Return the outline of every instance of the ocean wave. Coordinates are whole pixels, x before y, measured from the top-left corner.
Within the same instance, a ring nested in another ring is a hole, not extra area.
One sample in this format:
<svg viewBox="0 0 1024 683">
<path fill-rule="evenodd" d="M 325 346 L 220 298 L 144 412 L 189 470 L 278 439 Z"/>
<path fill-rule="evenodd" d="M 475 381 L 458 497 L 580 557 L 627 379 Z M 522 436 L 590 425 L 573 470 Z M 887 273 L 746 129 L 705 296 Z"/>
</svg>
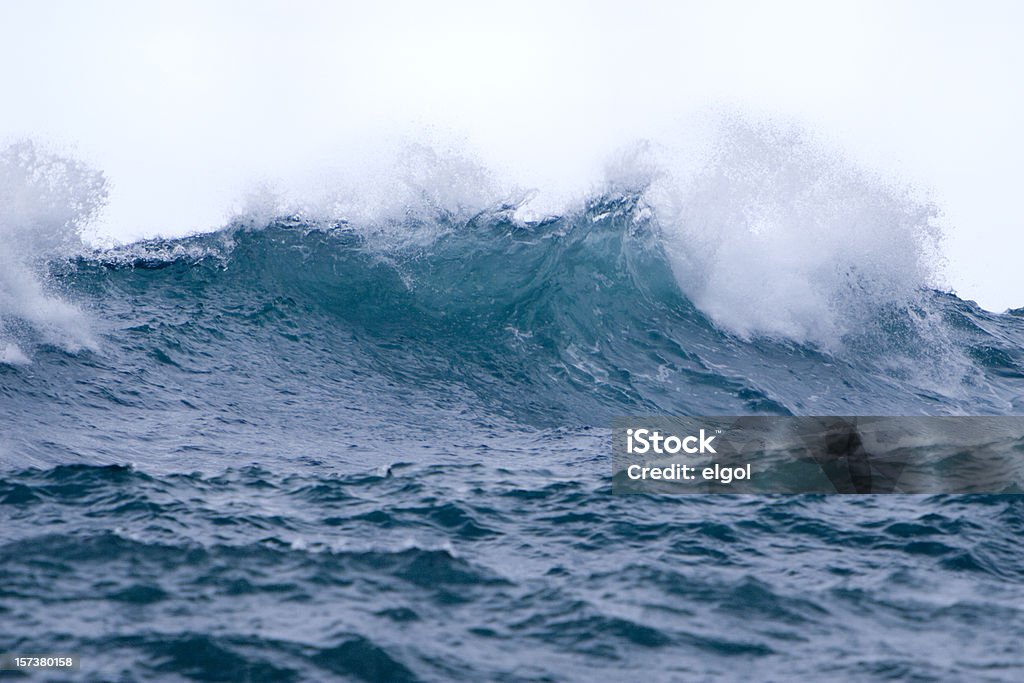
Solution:
<svg viewBox="0 0 1024 683">
<path fill-rule="evenodd" d="M 419 387 L 440 401 L 466 390 L 489 409 L 520 419 L 595 421 L 609 415 L 640 412 L 703 413 L 1012 412 L 1019 409 L 1024 329 L 1018 316 L 990 314 L 949 294 L 922 288 L 907 302 L 864 300 L 853 307 L 855 326 L 829 347 L 780 335 L 740 335 L 703 312 L 679 287 L 660 224 L 647 210 L 642 192 L 597 197 L 576 213 L 531 224 L 517 220 L 511 207 L 500 207 L 459 221 L 436 219 L 430 243 L 386 248 L 352 224 L 312 225 L 295 218 L 277 219 L 258 229 L 242 226 L 177 240 L 154 240 L 94 253 L 53 269 L 63 289 L 107 324 L 103 354 L 160 375 L 215 374 L 240 350 L 260 365 L 268 354 L 285 374 L 273 371 L 288 386 L 287 368 L 323 367 L 328 374 L 352 375 L 355 366 L 405 387 Z M 125 405 L 139 405 L 139 400 L 112 389 Z M 238 372 L 263 372 L 232 361 Z M 328 376 L 306 381 L 325 386 Z"/>
<path fill-rule="evenodd" d="M 532 424 L 600 423 L 611 415 L 639 413 L 913 414 L 1012 413 L 1022 409 L 1024 326 L 1019 315 L 990 313 L 934 287 L 932 207 L 826 154 L 796 132 L 736 124 L 703 170 L 681 180 L 643 148 L 610 172 L 606 188 L 561 214 L 527 221 L 528 197 L 485 203 L 492 190 L 469 193 L 476 171 L 457 165 L 432 174 L 406 173 L 405 209 L 347 215 L 349 204 L 279 213 L 282 204 L 260 205 L 216 232 L 171 239 L 155 239 L 87 252 L 51 240 L 4 251 L 11 262 L 0 297 L 2 367 L 15 369 L 53 352 L 70 354 L 89 371 L 149 377 L 157 389 L 133 394 L 115 381 L 83 402 L 139 408 L 179 402 L 165 392 L 173 385 L 193 407 L 209 402 L 183 384 L 199 374 L 259 387 L 270 380 L 299 395 L 315 390 L 323 403 L 361 377 L 397 404 L 402 390 L 422 392 L 425 402 L 457 411 L 470 402 L 493 414 Z M 98 203 L 99 176 L 59 164 L 64 176 L 89 180 L 62 199 L 81 208 L 59 216 L 69 244 Z M 424 191 L 440 183 L 454 184 L 449 193 Z"/>
</svg>

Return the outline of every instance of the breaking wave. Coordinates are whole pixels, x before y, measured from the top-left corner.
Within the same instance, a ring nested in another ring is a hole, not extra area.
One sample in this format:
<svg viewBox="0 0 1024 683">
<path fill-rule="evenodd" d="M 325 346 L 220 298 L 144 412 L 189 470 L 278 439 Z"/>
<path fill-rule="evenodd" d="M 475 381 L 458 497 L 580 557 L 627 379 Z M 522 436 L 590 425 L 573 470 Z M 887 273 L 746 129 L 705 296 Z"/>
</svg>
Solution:
<svg viewBox="0 0 1024 683">
<path fill-rule="evenodd" d="M 611 415 L 647 411 L 675 413 L 912 414 L 1006 413 L 1020 411 L 1024 322 L 1018 313 L 991 314 L 936 287 L 942 273 L 935 208 L 911 191 L 858 169 L 794 129 L 730 122 L 687 174 L 663 149 L 639 146 L 610 168 L 605 186 L 553 216 L 536 215 L 528 193 L 504 193 L 477 165 L 424 148 L 409 149 L 393 174 L 317 202 L 298 203 L 263 191 L 225 229 L 189 237 L 152 240 L 90 251 L 81 246 L 81 230 L 106 197 L 102 175 L 23 143 L 4 152 L 4 268 L 0 277 L 0 363 L 24 367 L 48 353 L 84 353 L 88 363 L 172 377 L 200 366 L 213 374 L 240 353 L 251 359 L 274 358 L 286 384 L 316 366 L 327 375 L 300 380 L 331 394 L 330 383 L 366 372 L 405 391 L 413 386 L 441 405 L 457 394 L 490 412 L 529 422 L 599 423 Z M 249 382 L 264 382 L 263 361 L 251 363 Z"/>
</svg>

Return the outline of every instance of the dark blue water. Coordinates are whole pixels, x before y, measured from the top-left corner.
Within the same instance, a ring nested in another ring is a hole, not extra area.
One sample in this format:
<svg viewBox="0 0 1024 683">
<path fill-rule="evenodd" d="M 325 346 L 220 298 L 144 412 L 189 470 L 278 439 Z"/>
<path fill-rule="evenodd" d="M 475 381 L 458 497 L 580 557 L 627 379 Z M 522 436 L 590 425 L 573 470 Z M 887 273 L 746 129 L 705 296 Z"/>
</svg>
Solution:
<svg viewBox="0 0 1024 683">
<path fill-rule="evenodd" d="M 1015 496 L 808 496 L 768 497 L 611 495 L 610 426 L 613 416 L 640 414 L 1019 414 L 1024 412 L 1024 314 L 990 314 L 949 294 L 927 291 L 904 305 L 871 303 L 835 349 L 790 339 L 743 338 L 720 328 L 683 295 L 654 224 L 637 219 L 636 196 L 596 199 L 578 214 L 525 225 L 500 208 L 468 219 L 436 218 L 431 240 L 385 249 L 367 231 L 288 220 L 178 240 L 154 241 L 48 264 L 50 289 L 85 309 L 98 345 L 70 354 L 26 314 L 8 316 L 3 332 L 27 358 L 0 364 L 0 652 L 81 653 L 83 680 L 399 681 L 804 680 L 1019 681 L 1024 677 L 1024 500 Z"/>
</svg>

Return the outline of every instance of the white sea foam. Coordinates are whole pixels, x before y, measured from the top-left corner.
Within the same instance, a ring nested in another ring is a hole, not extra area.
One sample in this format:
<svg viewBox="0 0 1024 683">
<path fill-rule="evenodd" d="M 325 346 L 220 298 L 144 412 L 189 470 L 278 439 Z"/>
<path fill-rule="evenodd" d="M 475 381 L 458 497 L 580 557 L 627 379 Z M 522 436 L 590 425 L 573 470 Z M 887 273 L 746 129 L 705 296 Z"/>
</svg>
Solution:
<svg viewBox="0 0 1024 683">
<path fill-rule="evenodd" d="M 77 161 L 45 151 L 28 141 L 15 144 L 0 152 L 0 350 L 0 362 L 13 364 L 29 362 L 22 337 L 58 346 L 70 352 L 98 348 L 86 317 L 78 307 L 62 299 L 53 292 L 45 274 L 47 263 L 52 259 L 69 255 L 82 248 L 81 230 L 103 206 L 106 198 L 106 184 L 102 174 Z"/>
<path fill-rule="evenodd" d="M 714 132 L 701 147 L 643 149 L 612 171 L 612 181 L 646 185 L 645 198 L 656 216 L 679 284 L 692 302 L 718 325 L 743 337 L 770 336 L 812 343 L 835 350 L 844 336 L 858 331 L 885 306 L 909 307 L 917 300 L 922 289 L 941 284 L 940 238 L 936 207 L 909 188 L 859 168 L 796 126 L 729 117 L 714 124 Z"/>
<path fill-rule="evenodd" d="M 0 347 L 0 364 L 17 365 L 26 365 L 32 362 L 17 345 L 12 342 L 7 342 L 4 346 Z"/>
<path fill-rule="evenodd" d="M 235 223 L 260 227 L 275 217 L 292 216 L 311 226 L 347 223 L 366 238 L 368 244 L 382 251 L 430 244 L 449 226 L 460 223 L 507 202 L 518 203 L 527 193 L 501 183 L 471 153 L 455 145 L 432 140 L 395 142 L 383 145 L 375 155 L 367 156 L 357 169 L 343 165 L 321 171 L 315 180 L 296 185 L 260 183 L 247 196 L 233 218 Z"/>
</svg>

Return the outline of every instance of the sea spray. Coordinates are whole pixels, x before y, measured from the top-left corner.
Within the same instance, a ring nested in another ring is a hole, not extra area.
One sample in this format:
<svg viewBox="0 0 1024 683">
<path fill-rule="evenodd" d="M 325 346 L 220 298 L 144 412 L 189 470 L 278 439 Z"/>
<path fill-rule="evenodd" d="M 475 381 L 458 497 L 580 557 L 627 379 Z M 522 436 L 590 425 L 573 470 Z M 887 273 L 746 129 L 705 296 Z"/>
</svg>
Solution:
<svg viewBox="0 0 1024 683">
<path fill-rule="evenodd" d="M 920 292 L 941 286 L 940 226 L 937 207 L 920 192 L 857 166 L 798 125 L 731 116 L 716 120 L 702 144 L 692 145 L 683 158 L 656 147 L 646 152 L 635 165 L 648 165 L 643 193 L 660 226 L 676 277 L 684 293 L 720 326 L 744 337 L 763 335 L 816 344 L 837 351 L 844 337 L 868 328 L 885 308 L 910 308 L 919 302 Z"/>
<path fill-rule="evenodd" d="M 45 151 L 30 140 L 11 145 L 0 153 L 0 348 L 5 349 L 0 356 L 1 363 L 25 363 L 29 358 L 20 345 L 36 341 L 58 346 L 70 352 L 97 348 L 97 342 L 79 308 L 49 291 L 45 269 L 53 259 L 70 256 L 83 250 L 81 231 L 98 213 L 106 203 L 107 189 L 103 174 L 78 161 Z"/>
</svg>

